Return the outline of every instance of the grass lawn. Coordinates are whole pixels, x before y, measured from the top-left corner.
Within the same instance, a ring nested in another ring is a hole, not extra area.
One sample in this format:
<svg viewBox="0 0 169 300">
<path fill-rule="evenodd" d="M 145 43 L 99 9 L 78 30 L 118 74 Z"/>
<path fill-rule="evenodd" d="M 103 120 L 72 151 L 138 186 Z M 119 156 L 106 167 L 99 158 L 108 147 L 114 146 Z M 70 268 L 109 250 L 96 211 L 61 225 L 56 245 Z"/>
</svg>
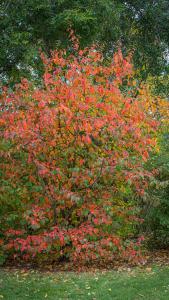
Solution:
<svg viewBox="0 0 169 300">
<path fill-rule="evenodd" d="M 90 273 L 75 273 L 71 272 L 63 273 L 40 273 L 36 271 L 10 271 L 0 270 L 0 299 L 9 300 L 40 300 L 45 299 L 49 300 L 70 299 L 74 300 L 78 299 L 105 300 L 113 299 L 122 300 L 135 300 L 143 299 L 162 300 L 164 299 L 169 300 L 169 267 L 155 267 L 150 268 L 129 270 L 130 271 L 113 271 Z"/>
</svg>

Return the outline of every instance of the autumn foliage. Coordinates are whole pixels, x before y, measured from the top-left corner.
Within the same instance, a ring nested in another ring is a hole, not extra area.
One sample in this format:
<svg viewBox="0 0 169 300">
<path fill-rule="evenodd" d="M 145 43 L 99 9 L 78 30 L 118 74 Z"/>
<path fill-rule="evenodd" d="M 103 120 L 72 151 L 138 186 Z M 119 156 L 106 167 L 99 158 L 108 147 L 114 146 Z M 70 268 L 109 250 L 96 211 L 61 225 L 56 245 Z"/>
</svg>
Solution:
<svg viewBox="0 0 169 300">
<path fill-rule="evenodd" d="M 120 50 L 114 55 L 112 62 L 105 61 L 100 52 L 93 47 L 80 50 L 76 39 L 71 32 L 73 47 L 70 51 L 53 51 L 51 58 L 47 58 L 42 54 L 45 70 L 41 86 L 35 86 L 24 79 L 16 88 L 13 93 L 4 88 L 1 97 L 1 110 L 0 114 L 1 134 L 1 168 L 3 176 L 3 185 L 1 189 L 1 205 L 7 208 L 3 213 L 1 224 L 2 229 L 1 238 L 2 247 L 10 255 L 27 259 L 47 254 L 56 259 L 68 258 L 72 260 L 84 261 L 103 257 L 112 261 L 116 255 L 127 259 L 137 259 L 142 237 L 135 241 L 130 239 L 134 233 L 135 224 L 140 222 L 136 205 L 133 199 L 133 195 L 142 195 L 147 187 L 151 173 L 144 170 L 144 163 L 148 158 L 156 143 L 155 134 L 157 123 L 149 112 L 145 110 L 146 102 L 144 95 L 144 88 L 137 88 L 130 56 L 124 58 Z"/>
</svg>

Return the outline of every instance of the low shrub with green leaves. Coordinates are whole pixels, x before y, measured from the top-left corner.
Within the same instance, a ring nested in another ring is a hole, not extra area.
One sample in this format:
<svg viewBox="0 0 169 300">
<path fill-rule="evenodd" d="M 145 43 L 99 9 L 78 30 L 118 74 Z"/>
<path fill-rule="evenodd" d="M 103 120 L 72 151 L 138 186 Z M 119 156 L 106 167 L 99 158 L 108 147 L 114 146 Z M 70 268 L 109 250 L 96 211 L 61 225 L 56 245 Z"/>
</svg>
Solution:
<svg viewBox="0 0 169 300">
<path fill-rule="evenodd" d="M 169 246 L 169 133 L 167 132 L 161 135 L 160 140 L 160 149 L 159 153 L 153 156 L 147 165 L 148 169 L 155 169 L 154 176 L 151 181 L 151 185 L 150 187 L 142 199 L 142 203 L 141 204 L 143 212 L 143 217 L 145 220 L 142 226 L 143 230 L 148 233 L 150 246 L 153 247 L 160 247 L 164 248 Z"/>
</svg>

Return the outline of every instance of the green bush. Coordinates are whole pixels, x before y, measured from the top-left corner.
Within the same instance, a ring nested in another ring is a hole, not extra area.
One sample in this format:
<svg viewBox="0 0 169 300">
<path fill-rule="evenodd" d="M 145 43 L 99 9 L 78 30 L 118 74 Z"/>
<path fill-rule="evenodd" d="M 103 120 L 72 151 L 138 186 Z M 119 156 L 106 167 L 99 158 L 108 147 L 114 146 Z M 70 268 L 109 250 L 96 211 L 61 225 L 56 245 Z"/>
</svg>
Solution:
<svg viewBox="0 0 169 300">
<path fill-rule="evenodd" d="M 148 169 L 155 169 L 158 171 L 152 180 L 151 186 L 142 200 L 141 204 L 143 213 L 143 216 L 145 220 L 143 227 L 144 232 L 148 233 L 150 245 L 157 248 L 164 248 L 169 246 L 169 133 L 162 134 L 160 145 L 160 151 L 158 155 L 154 155 L 148 165 Z"/>
</svg>

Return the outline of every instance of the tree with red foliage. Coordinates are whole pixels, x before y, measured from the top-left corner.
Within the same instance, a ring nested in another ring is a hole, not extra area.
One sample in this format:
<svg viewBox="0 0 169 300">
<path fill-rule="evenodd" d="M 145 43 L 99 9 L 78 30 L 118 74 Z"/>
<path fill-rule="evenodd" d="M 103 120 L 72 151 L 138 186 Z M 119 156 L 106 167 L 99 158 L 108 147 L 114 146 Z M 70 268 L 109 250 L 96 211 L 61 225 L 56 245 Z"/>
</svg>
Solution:
<svg viewBox="0 0 169 300">
<path fill-rule="evenodd" d="M 120 50 L 114 56 L 112 62 L 106 62 L 95 47 L 79 50 L 78 41 L 71 31 L 71 37 L 73 44 L 73 52 L 69 54 L 65 51 L 53 51 L 51 58 L 47 58 L 42 54 L 45 70 L 41 86 L 35 87 L 25 79 L 18 85 L 13 93 L 4 88 L 1 98 L 1 115 L 0 122 L 3 128 L 1 134 L 4 142 L 11 142 L 8 151 L 0 151 L 4 160 L 1 164 L 5 180 L 9 180 L 13 187 L 22 185 L 22 204 L 19 209 L 21 218 L 9 228 L 5 227 L 3 235 L 5 249 L 11 253 L 28 258 L 44 253 L 51 253 L 55 258 L 66 257 L 76 260 L 89 260 L 101 257 L 112 260 L 115 254 L 132 259 L 138 257 L 136 249 L 140 244 L 140 239 L 137 243 L 129 242 L 125 243 L 125 239 L 129 236 L 134 224 L 140 221 L 133 206 L 133 192 L 142 195 L 147 186 L 148 177 L 152 175 L 144 170 L 144 163 L 148 158 L 155 145 L 155 133 L 157 125 L 149 113 L 145 111 L 145 100 L 142 89 L 137 88 L 130 56 L 124 58 Z M 137 97 L 133 96 L 133 91 L 137 91 Z"/>
</svg>

